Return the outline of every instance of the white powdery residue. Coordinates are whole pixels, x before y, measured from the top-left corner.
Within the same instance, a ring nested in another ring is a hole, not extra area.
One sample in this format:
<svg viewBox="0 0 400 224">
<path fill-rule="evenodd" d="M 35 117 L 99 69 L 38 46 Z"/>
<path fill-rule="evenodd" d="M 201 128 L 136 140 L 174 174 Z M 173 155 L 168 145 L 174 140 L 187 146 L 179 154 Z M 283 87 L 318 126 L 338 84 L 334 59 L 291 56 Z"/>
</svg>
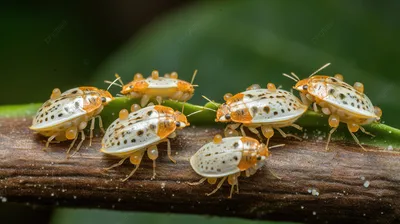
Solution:
<svg viewBox="0 0 400 224">
<path fill-rule="evenodd" d="M 77 199 L 77 196 L 74 195 L 73 198 L 76 199 Z"/>
<path fill-rule="evenodd" d="M 314 217 L 316 215 L 316 211 L 313 211 L 312 215 L 313 213 Z"/>
<path fill-rule="evenodd" d="M 365 177 L 363 176 L 359 177 L 362 179 L 360 180 L 365 180 Z"/>
<path fill-rule="evenodd" d="M 315 189 L 312 190 L 312 195 L 315 196 L 319 196 L 319 192 Z"/>
<path fill-rule="evenodd" d="M 387 148 L 387 150 L 392 151 L 393 150 L 393 146 L 391 145 L 390 144 Z"/>
<path fill-rule="evenodd" d="M 54 193 L 51 193 L 52 198 L 54 195 Z"/>
<path fill-rule="evenodd" d="M 370 182 L 369 181 L 365 181 L 363 185 L 365 188 L 368 188 L 370 184 Z"/>
<path fill-rule="evenodd" d="M 7 202 L 7 198 L 5 197 L 1 197 L 1 202 L 3 203 Z"/>
<path fill-rule="evenodd" d="M 301 209 L 304 209 L 304 206 L 301 206 Z"/>
<path fill-rule="evenodd" d="M 166 182 L 162 182 L 161 185 L 161 189 L 164 189 L 166 184 L 164 183 Z"/>
<path fill-rule="evenodd" d="M 311 193 L 312 191 L 312 189 L 310 187 L 308 190 L 308 193 Z"/>
</svg>

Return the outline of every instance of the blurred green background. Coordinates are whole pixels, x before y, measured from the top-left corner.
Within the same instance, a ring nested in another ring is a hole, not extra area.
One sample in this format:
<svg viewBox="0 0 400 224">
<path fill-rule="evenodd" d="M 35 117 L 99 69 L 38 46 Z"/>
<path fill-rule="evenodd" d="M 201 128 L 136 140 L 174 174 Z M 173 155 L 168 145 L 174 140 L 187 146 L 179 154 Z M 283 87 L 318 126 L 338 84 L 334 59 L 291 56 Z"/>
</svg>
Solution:
<svg viewBox="0 0 400 224">
<path fill-rule="evenodd" d="M 191 102 L 199 104 L 205 103 L 201 95 L 220 101 L 226 92 L 237 93 L 255 82 L 265 86 L 269 81 L 288 90 L 294 83 L 280 74 L 292 71 L 304 78 L 328 61 L 333 64 L 321 73 L 329 75 L 341 73 L 350 84 L 359 81 L 364 83 L 366 93 L 374 104 L 382 107 L 384 123 L 396 127 L 400 127 L 398 99 L 400 95 L 397 63 L 400 58 L 400 36 L 399 1 L 380 2 L 371 0 L 333 1 L 260 0 L 256 1 L 213 1 L 153 0 L 149 1 L 125 1 L 45 2 L 10 3 L 1 5 L 0 66 L 2 70 L 2 86 L 0 90 L 0 104 L 21 104 L 46 101 L 55 86 L 65 90 L 76 86 L 91 85 L 107 88 L 103 81 L 114 79 L 114 73 L 119 73 L 125 82 L 129 82 L 137 71 L 147 75 L 155 68 L 162 74 L 176 70 L 182 79 L 190 80 L 194 70 L 199 70 L 195 83 L 199 85 Z M 58 210 L 53 214 L 49 212 L 40 215 L 51 217 L 52 223 L 66 223 L 77 212 L 91 217 L 101 223 L 106 212 Z M 130 220 L 137 220 L 147 216 L 120 214 Z M 115 94 L 118 88 L 112 88 Z M 186 219 L 177 217 L 182 222 Z"/>
</svg>

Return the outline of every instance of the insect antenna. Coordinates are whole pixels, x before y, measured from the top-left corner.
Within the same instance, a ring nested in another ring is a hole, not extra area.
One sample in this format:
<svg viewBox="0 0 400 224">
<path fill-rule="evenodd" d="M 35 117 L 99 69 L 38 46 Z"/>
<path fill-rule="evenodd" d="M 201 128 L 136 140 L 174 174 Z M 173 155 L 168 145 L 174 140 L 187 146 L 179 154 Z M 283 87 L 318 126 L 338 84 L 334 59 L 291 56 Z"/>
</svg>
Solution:
<svg viewBox="0 0 400 224">
<path fill-rule="evenodd" d="M 300 81 L 300 78 L 299 80 L 297 76 L 296 75 L 297 79 L 296 78 L 289 75 L 285 73 L 283 73 L 283 77 L 284 76 L 296 82 Z"/>
<path fill-rule="evenodd" d="M 107 80 L 104 81 L 105 83 L 110 84 L 107 89 L 107 91 L 109 90 L 111 86 L 115 85 L 118 86 L 122 88 L 123 86 L 123 82 L 122 84 L 121 77 L 117 74 L 115 74 L 116 79 L 113 81 L 112 82 Z M 121 85 L 116 83 L 118 80 L 121 84 Z"/>
<path fill-rule="evenodd" d="M 203 106 L 200 110 L 193 112 L 185 116 L 188 117 L 189 117 L 193 115 L 204 111 L 207 110 L 211 111 L 216 112 L 216 110 L 209 108 Z"/>
<path fill-rule="evenodd" d="M 291 75 L 296 78 L 296 79 L 300 81 L 300 79 L 295 73 L 291 72 Z"/>
<path fill-rule="evenodd" d="M 317 73 L 330 65 L 332 63 L 328 63 L 324 65 L 320 68 L 311 74 L 309 77 L 311 77 Z"/>
<path fill-rule="evenodd" d="M 208 98 L 205 96 L 203 95 L 201 96 L 212 104 L 217 107 L 219 107 L 216 103 L 212 101 Z"/>
<path fill-rule="evenodd" d="M 191 83 L 189 84 L 193 85 L 194 80 L 197 74 L 197 70 L 198 72 L 197 68 L 194 72 L 193 77 L 192 75 Z M 196 86 L 198 86 L 197 84 Z"/>
</svg>

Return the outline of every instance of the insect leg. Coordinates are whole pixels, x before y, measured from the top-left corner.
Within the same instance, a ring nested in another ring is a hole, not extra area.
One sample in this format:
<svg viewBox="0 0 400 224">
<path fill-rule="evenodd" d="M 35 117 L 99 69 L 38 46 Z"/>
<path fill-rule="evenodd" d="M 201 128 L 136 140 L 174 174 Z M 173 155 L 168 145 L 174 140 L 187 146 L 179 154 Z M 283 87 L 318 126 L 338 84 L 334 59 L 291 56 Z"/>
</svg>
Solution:
<svg viewBox="0 0 400 224">
<path fill-rule="evenodd" d="M 315 101 L 313 104 L 313 108 L 314 112 L 319 112 L 317 105 L 317 104 Z"/>
<path fill-rule="evenodd" d="M 93 131 L 95 127 L 95 121 L 96 117 L 94 117 L 91 119 L 90 134 L 89 138 L 90 138 L 89 142 L 89 146 L 91 146 L 92 142 L 93 135 Z"/>
<path fill-rule="evenodd" d="M 187 184 L 192 186 L 202 184 L 206 179 L 207 181 L 207 178 L 203 178 L 198 181 L 196 182 L 186 182 Z"/>
<path fill-rule="evenodd" d="M 249 130 L 253 133 L 257 135 L 261 142 L 263 140 L 259 132 L 256 128 L 252 127 L 248 127 Z"/>
<path fill-rule="evenodd" d="M 50 136 L 47 141 L 45 146 L 46 147 L 42 149 L 45 151 L 47 149 L 50 143 L 57 135 L 58 134 L 53 134 L 55 135 Z"/>
<path fill-rule="evenodd" d="M 81 140 L 76 148 L 76 149 L 72 155 L 71 156 L 71 157 L 76 154 L 79 150 L 82 144 L 85 139 L 85 135 L 83 130 L 79 132 L 81 132 Z"/>
<path fill-rule="evenodd" d="M 365 149 L 360 143 L 358 139 L 355 135 L 354 133 L 358 131 L 360 126 L 357 124 L 353 123 L 349 123 L 347 124 L 348 128 L 348 129 L 353 138 L 360 147 L 365 151 L 366 151 Z"/>
<path fill-rule="evenodd" d="M 339 125 L 340 120 L 338 115 L 334 114 L 331 114 L 328 119 L 329 126 L 332 127 L 332 128 L 329 133 L 327 143 L 325 149 L 328 150 L 329 150 L 328 146 L 331 138 L 332 133 L 336 130 Z"/>
<path fill-rule="evenodd" d="M 119 166 L 123 164 L 126 159 L 130 157 L 129 156 L 127 157 L 126 157 L 122 159 L 117 163 L 116 163 L 109 167 L 103 169 L 106 171 L 114 168 Z"/>
<path fill-rule="evenodd" d="M 208 193 L 205 194 L 208 196 L 209 196 L 213 194 L 217 191 L 219 190 L 217 189 L 220 189 L 223 183 L 227 178 L 227 176 L 226 176 L 222 178 L 220 182 L 219 182 L 217 186 L 212 192 Z"/>
<path fill-rule="evenodd" d="M 325 149 L 328 151 L 329 150 L 328 146 L 331 138 L 331 135 L 336 131 L 337 127 L 335 127 L 331 129 L 329 133 Z"/>
<path fill-rule="evenodd" d="M 141 107 L 143 107 L 147 105 L 150 99 L 150 96 L 146 95 L 143 95 L 140 102 Z"/>
<path fill-rule="evenodd" d="M 276 131 L 277 129 L 278 131 L 284 138 L 288 137 L 292 137 L 300 141 L 302 141 L 302 138 L 299 137 L 295 135 L 290 134 L 286 134 L 284 131 L 279 128 L 275 127 Z"/>
<path fill-rule="evenodd" d="M 137 151 L 130 156 L 130 161 L 135 167 L 127 177 L 121 180 L 123 182 L 124 182 L 130 178 L 136 171 L 138 169 L 144 154 L 144 150 L 139 150 L 141 151 Z"/>
<path fill-rule="evenodd" d="M 301 131 L 303 131 L 303 128 L 297 124 L 296 124 L 292 123 L 294 124 L 289 125 Z"/>
<path fill-rule="evenodd" d="M 99 115 L 95 117 L 99 119 L 99 127 L 103 134 L 104 132 L 105 134 L 104 126 L 103 128 L 103 123 L 102 119 L 100 115 Z"/>
<path fill-rule="evenodd" d="M 71 144 L 70 145 L 70 146 L 67 151 L 66 154 L 69 155 L 70 150 L 71 150 L 75 143 L 78 137 L 78 134 L 73 140 Z"/>
<path fill-rule="evenodd" d="M 240 128 L 240 130 L 242 134 L 242 136 L 246 137 L 246 134 L 244 130 L 244 125 L 241 125 Z"/>
<path fill-rule="evenodd" d="M 161 106 L 162 101 L 162 97 L 160 96 L 156 96 L 156 100 L 159 106 L 160 104 Z"/>
<path fill-rule="evenodd" d="M 360 130 L 364 133 L 373 137 L 374 137 L 376 136 L 371 133 L 367 131 L 361 126 L 359 126 Z"/>
<path fill-rule="evenodd" d="M 231 124 L 227 125 L 225 129 L 224 128 L 224 133 L 225 137 L 234 136 L 236 136 L 237 133 L 236 130 L 241 124 L 242 123 L 233 123 L 235 124 Z M 231 130 L 228 130 L 229 129 Z"/>
<path fill-rule="evenodd" d="M 156 175 L 155 169 L 156 167 L 156 160 L 158 157 L 158 150 L 156 145 L 152 146 L 147 149 L 147 154 L 149 158 L 153 161 L 153 174 L 152 179 L 154 179 Z"/>
<path fill-rule="evenodd" d="M 272 127 L 271 126 L 267 126 L 263 125 L 262 127 L 261 125 L 261 129 L 262 133 L 267 140 L 266 146 L 268 147 L 270 138 L 274 135 L 274 131 Z"/>
<path fill-rule="evenodd" d="M 170 141 L 169 139 L 165 139 L 161 141 L 160 140 L 160 144 L 162 142 L 167 142 L 167 153 L 170 160 L 174 163 L 176 163 L 176 160 L 172 158 L 172 153 L 171 148 Z"/>
</svg>

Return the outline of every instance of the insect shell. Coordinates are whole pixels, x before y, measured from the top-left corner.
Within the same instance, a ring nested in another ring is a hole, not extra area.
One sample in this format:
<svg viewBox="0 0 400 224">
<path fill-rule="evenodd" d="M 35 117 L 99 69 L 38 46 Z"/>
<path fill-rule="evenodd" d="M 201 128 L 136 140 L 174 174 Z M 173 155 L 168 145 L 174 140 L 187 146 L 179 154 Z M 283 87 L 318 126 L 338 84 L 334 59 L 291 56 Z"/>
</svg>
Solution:
<svg viewBox="0 0 400 224">
<path fill-rule="evenodd" d="M 142 74 L 138 73 L 134 76 L 134 80 L 127 84 L 123 85 L 122 89 L 121 94 L 126 95 L 135 98 L 141 98 L 141 106 L 144 107 L 149 102 L 150 98 L 156 97 L 155 98 L 160 105 L 163 99 L 168 99 L 186 102 L 193 96 L 194 92 L 194 87 L 193 83 L 197 70 L 194 72 L 191 83 L 178 79 L 178 75 L 175 71 L 170 74 L 165 74 L 165 77 L 160 77 L 158 71 L 154 70 L 151 76 L 145 79 Z"/>
<path fill-rule="evenodd" d="M 61 93 L 58 88 L 54 89 L 49 100 L 46 101 L 39 109 L 34 118 L 30 129 L 35 131 L 44 136 L 49 137 L 46 144 L 46 149 L 55 138 L 56 141 L 73 140 L 67 152 L 67 155 L 77 139 L 80 132 L 81 134 L 81 140 L 76 149 L 77 152 L 85 138 L 84 130 L 89 120 L 92 120 L 90 131 L 90 146 L 93 135 L 93 131 L 95 123 L 95 119 L 99 117 L 100 128 L 104 131 L 102 127 L 102 121 L 99 115 L 105 105 L 113 99 L 112 95 L 108 92 L 94 87 L 77 87 Z"/>
<path fill-rule="evenodd" d="M 229 198 L 231 198 L 236 185 L 237 194 L 239 190 L 238 185 L 238 178 L 242 171 L 246 171 L 246 177 L 254 174 L 257 169 L 261 167 L 260 164 L 269 156 L 268 147 L 263 144 L 261 144 L 255 139 L 248 137 L 232 137 L 222 138 L 221 135 L 215 135 L 213 142 L 208 143 L 200 148 L 190 159 L 190 163 L 195 172 L 204 178 L 195 183 L 188 183 L 191 185 L 197 185 L 202 183 L 206 180 L 211 184 L 215 184 L 218 178 L 222 178 L 215 189 L 211 192 L 206 194 L 208 196 L 213 194 L 221 187 L 226 179 L 231 186 L 231 189 Z"/>
<path fill-rule="evenodd" d="M 190 125 L 185 115 L 178 111 L 174 111 L 172 108 L 159 105 L 146 107 L 141 110 L 139 105 L 133 104 L 131 110 L 133 112 L 129 113 L 126 109 L 121 110 L 119 114 L 119 118 L 114 121 L 108 128 L 102 140 L 102 152 L 111 155 L 123 158 L 120 162 L 106 169 L 110 169 L 120 165 L 128 158 L 130 158 L 130 162 L 136 167 L 133 170 L 123 181 L 125 181 L 131 177 L 138 168 L 143 156 L 146 151 L 148 156 L 153 162 L 153 179 L 155 176 L 155 161 L 158 156 L 157 144 L 164 142 L 167 142 L 167 150 L 170 160 L 175 163 L 176 162 L 171 156 L 171 150 L 169 138 L 173 138 L 176 136 L 175 131 L 177 129 L 182 129 L 185 127 Z"/>
<path fill-rule="evenodd" d="M 374 136 L 365 130 L 361 125 L 369 124 L 380 120 L 382 113 L 381 109 L 373 105 L 369 98 L 364 93 L 364 87 L 362 83 L 357 82 L 352 86 L 344 82 L 342 75 L 339 74 L 334 77 L 319 75 L 313 76 L 303 80 L 299 80 L 293 88 L 300 91 L 303 102 L 309 105 L 314 102 L 314 110 L 318 111 L 316 104 L 320 106 L 323 113 L 329 116 L 328 123 L 332 128 L 328 136 L 326 147 L 327 151 L 332 133 L 336 130 L 340 122 L 346 123 L 350 133 L 358 145 L 359 145 L 365 150 L 355 135 L 353 134 L 359 130 L 367 134 Z"/>
<path fill-rule="evenodd" d="M 218 108 L 215 122 L 235 122 L 226 126 L 225 135 L 228 136 L 232 135 L 232 132 L 240 126 L 241 131 L 243 136 L 246 136 L 242 126 L 248 127 L 250 131 L 258 135 L 261 140 L 261 137 L 257 128 L 261 127 L 262 134 L 267 138 L 267 146 L 269 141 L 269 140 L 274 134 L 274 129 L 278 130 L 283 137 L 291 136 L 300 140 L 300 138 L 294 135 L 284 133 L 281 129 L 283 127 L 291 126 L 301 130 L 303 129 L 298 125 L 294 124 L 295 121 L 306 112 L 307 108 L 301 101 L 290 92 L 280 89 L 276 89 L 275 85 L 270 82 L 265 90 L 256 85 L 250 86 L 247 91 L 242 92 L 232 96 L 232 94 L 225 94 L 224 99 L 227 101 Z"/>
</svg>

